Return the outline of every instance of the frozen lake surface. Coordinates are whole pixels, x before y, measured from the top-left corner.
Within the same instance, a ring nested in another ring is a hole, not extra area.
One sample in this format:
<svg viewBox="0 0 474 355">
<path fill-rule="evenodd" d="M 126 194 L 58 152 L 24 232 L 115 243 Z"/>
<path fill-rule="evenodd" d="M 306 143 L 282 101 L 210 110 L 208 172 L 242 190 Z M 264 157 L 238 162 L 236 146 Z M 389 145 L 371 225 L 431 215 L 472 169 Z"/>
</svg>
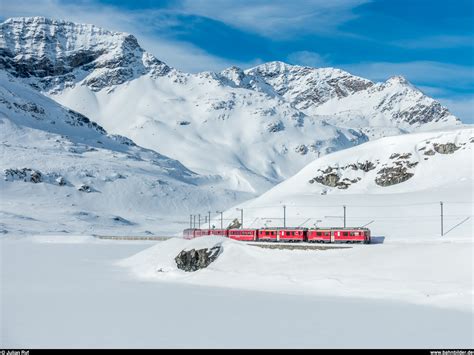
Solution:
<svg viewBox="0 0 474 355">
<path fill-rule="evenodd" d="M 473 312 L 390 301 L 310 295 L 295 295 L 165 282 L 152 282 L 135 278 L 116 265 L 117 261 L 152 246 L 155 242 L 115 241 L 99 241 L 87 237 L 69 242 L 36 242 L 33 238 L 0 238 L 1 268 L 1 323 L 0 346 L 8 348 L 197 348 L 380 348 L 473 348 Z"/>
</svg>

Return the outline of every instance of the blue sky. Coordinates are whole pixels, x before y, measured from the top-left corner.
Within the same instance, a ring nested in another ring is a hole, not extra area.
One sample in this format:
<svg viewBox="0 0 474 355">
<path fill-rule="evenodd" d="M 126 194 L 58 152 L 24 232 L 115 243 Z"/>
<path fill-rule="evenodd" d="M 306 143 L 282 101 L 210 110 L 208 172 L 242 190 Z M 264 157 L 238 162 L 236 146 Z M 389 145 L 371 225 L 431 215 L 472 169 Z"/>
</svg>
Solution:
<svg viewBox="0 0 474 355">
<path fill-rule="evenodd" d="M 2 4 L 2 17 L 38 15 L 94 24 L 118 31 L 125 31 L 136 35 L 143 47 L 168 64 L 184 71 L 220 70 L 231 65 L 247 68 L 266 61 L 278 60 L 300 65 L 337 67 L 376 81 L 382 81 L 394 75 L 403 75 L 428 95 L 438 99 L 465 122 L 474 123 L 474 0 L 441 1 L 437 0 L 252 0 L 166 0 L 160 1 L 138 0 L 82 0 L 78 1 L 52 0 L 38 0 Z"/>
</svg>

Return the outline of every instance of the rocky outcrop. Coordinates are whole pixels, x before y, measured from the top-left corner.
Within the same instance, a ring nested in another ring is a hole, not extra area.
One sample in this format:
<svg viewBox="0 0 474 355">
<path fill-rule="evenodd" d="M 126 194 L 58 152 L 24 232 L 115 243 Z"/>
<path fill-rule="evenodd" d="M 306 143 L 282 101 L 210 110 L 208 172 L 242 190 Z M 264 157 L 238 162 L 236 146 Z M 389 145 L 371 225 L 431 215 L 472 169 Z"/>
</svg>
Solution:
<svg viewBox="0 0 474 355">
<path fill-rule="evenodd" d="M 341 177 L 340 171 L 344 172 L 345 170 L 349 169 L 353 171 L 357 171 L 368 172 L 374 169 L 378 161 L 374 164 L 373 162 L 367 160 L 363 162 L 352 163 L 344 166 L 339 167 L 335 167 L 329 166 L 324 170 L 320 169 L 321 174 L 309 180 L 309 183 L 317 182 L 326 186 L 333 187 L 340 189 L 346 189 L 352 184 L 354 184 L 361 180 L 361 177 L 356 177 L 351 179 L 346 177 Z"/>
<path fill-rule="evenodd" d="M 414 174 L 407 171 L 408 167 L 401 165 L 395 165 L 397 166 L 386 167 L 382 169 L 378 172 L 379 176 L 376 177 L 375 181 L 377 185 L 385 187 L 393 185 L 398 184 L 407 180 L 414 176 Z"/>
<path fill-rule="evenodd" d="M 15 76 L 23 78 L 35 77 L 39 79 L 35 84 L 39 89 L 51 91 L 75 85 L 84 78 L 83 84 L 88 86 L 93 90 L 97 91 L 109 86 L 121 84 L 138 76 L 148 73 L 159 76 L 166 75 L 171 69 L 165 64 L 143 50 L 134 36 L 126 33 L 108 31 L 92 25 L 78 24 L 61 20 L 54 20 L 42 17 L 21 17 L 9 19 L 0 25 L 0 69 L 5 69 Z"/>
<path fill-rule="evenodd" d="M 275 122 L 272 122 L 267 125 L 267 131 L 271 133 L 275 133 L 281 131 L 283 131 L 285 128 L 283 122 L 279 121 Z"/>
<path fill-rule="evenodd" d="M 93 190 L 90 186 L 86 184 L 83 184 L 79 186 L 78 191 L 83 192 L 89 193 L 94 191 Z"/>
<path fill-rule="evenodd" d="M 306 155 L 308 152 L 308 147 L 306 145 L 302 144 L 300 145 L 299 145 L 295 148 L 295 152 L 296 152 L 302 155 Z"/>
<path fill-rule="evenodd" d="M 451 154 L 453 153 L 460 148 L 453 143 L 440 144 L 434 143 L 433 146 L 435 151 L 441 154 Z"/>
<path fill-rule="evenodd" d="M 217 245 L 211 248 L 197 249 L 199 250 L 194 249 L 188 250 L 190 251 L 183 250 L 175 257 L 175 261 L 178 268 L 185 271 L 189 272 L 193 272 L 207 267 L 214 261 L 215 261 L 223 249 L 221 245 Z"/>
<path fill-rule="evenodd" d="M 237 229 L 241 227 L 241 221 L 240 223 L 239 219 L 235 218 L 229 225 L 227 228 L 228 229 Z"/>
<path fill-rule="evenodd" d="M 38 183 L 42 182 L 42 173 L 39 171 L 28 168 L 24 168 L 22 169 L 5 169 L 4 172 L 4 180 L 7 181 L 11 181 L 20 180 L 26 182 Z"/>
</svg>

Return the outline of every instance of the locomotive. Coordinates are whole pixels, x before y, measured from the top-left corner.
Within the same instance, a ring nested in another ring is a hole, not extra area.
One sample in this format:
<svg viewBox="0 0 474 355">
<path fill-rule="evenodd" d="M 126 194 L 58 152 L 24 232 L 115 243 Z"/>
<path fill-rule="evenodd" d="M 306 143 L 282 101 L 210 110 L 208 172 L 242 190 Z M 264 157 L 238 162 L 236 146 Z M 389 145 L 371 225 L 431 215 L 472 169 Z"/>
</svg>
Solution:
<svg viewBox="0 0 474 355">
<path fill-rule="evenodd" d="M 227 237 L 231 239 L 242 241 L 258 241 L 281 242 L 304 242 L 327 243 L 358 243 L 369 244 L 371 241 L 371 234 L 369 229 L 364 227 L 352 228 L 313 228 L 270 227 L 259 229 L 201 229 L 191 228 L 183 230 L 183 237 L 186 239 L 192 239 L 197 237 L 213 235 Z"/>
</svg>

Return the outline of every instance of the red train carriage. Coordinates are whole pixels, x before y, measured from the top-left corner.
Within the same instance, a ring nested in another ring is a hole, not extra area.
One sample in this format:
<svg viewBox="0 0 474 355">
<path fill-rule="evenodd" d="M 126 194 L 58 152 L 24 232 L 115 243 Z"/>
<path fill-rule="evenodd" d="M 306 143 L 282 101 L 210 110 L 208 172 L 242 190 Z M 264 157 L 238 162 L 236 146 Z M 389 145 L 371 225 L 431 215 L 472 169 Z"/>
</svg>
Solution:
<svg viewBox="0 0 474 355">
<path fill-rule="evenodd" d="M 266 229 L 259 229 L 257 230 L 258 240 L 261 241 L 278 241 L 279 237 L 279 230 L 275 228 L 268 228 Z"/>
<path fill-rule="evenodd" d="M 308 230 L 307 235 L 307 241 L 312 242 L 342 243 L 358 242 L 359 243 L 370 243 L 370 230 L 366 228 L 333 228 L 329 229 L 312 229 Z"/>
<path fill-rule="evenodd" d="M 211 230 L 206 230 L 210 232 L 209 233 L 208 235 L 212 235 L 219 236 L 227 237 L 228 235 L 228 230 L 224 229 L 209 229 Z"/>
<path fill-rule="evenodd" d="M 278 231 L 279 234 L 278 237 L 279 242 L 280 241 L 291 241 L 289 242 L 298 241 L 305 241 L 307 230 L 306 228 L 283 228 Z"/>
<path fill-rule="evenodd" d="M 329 243 L 333 240 L 332 235 L 332 231 L 329 229 L 309 229 L 307 232 L 307 241 L 310 242 L 324 242 Z"/>
<path fill-rule="evenodd" d="M 345 243 L 351 242 L 370 243 L 370 231 L 366 228 L 346 228 L 344 229 L 334 230 L 334 242 L 347 242 Z"/>
<path fill-rule="evenodd" d="M 183 238 L 186 239 L 191 239 L 195 237 L 195 233 L 196 229 L 195 229 L 189 228 L 191 229 L 187 229 L 183 230 Z"/>
<path fill-rule="evenodd" d="M 229 230 L 228 231 L 228 237 L 231 239 L 245 241 L 255 241 L 257 238 L 257 230 L 255 229 L 231 229 Z"/>
</svg>

